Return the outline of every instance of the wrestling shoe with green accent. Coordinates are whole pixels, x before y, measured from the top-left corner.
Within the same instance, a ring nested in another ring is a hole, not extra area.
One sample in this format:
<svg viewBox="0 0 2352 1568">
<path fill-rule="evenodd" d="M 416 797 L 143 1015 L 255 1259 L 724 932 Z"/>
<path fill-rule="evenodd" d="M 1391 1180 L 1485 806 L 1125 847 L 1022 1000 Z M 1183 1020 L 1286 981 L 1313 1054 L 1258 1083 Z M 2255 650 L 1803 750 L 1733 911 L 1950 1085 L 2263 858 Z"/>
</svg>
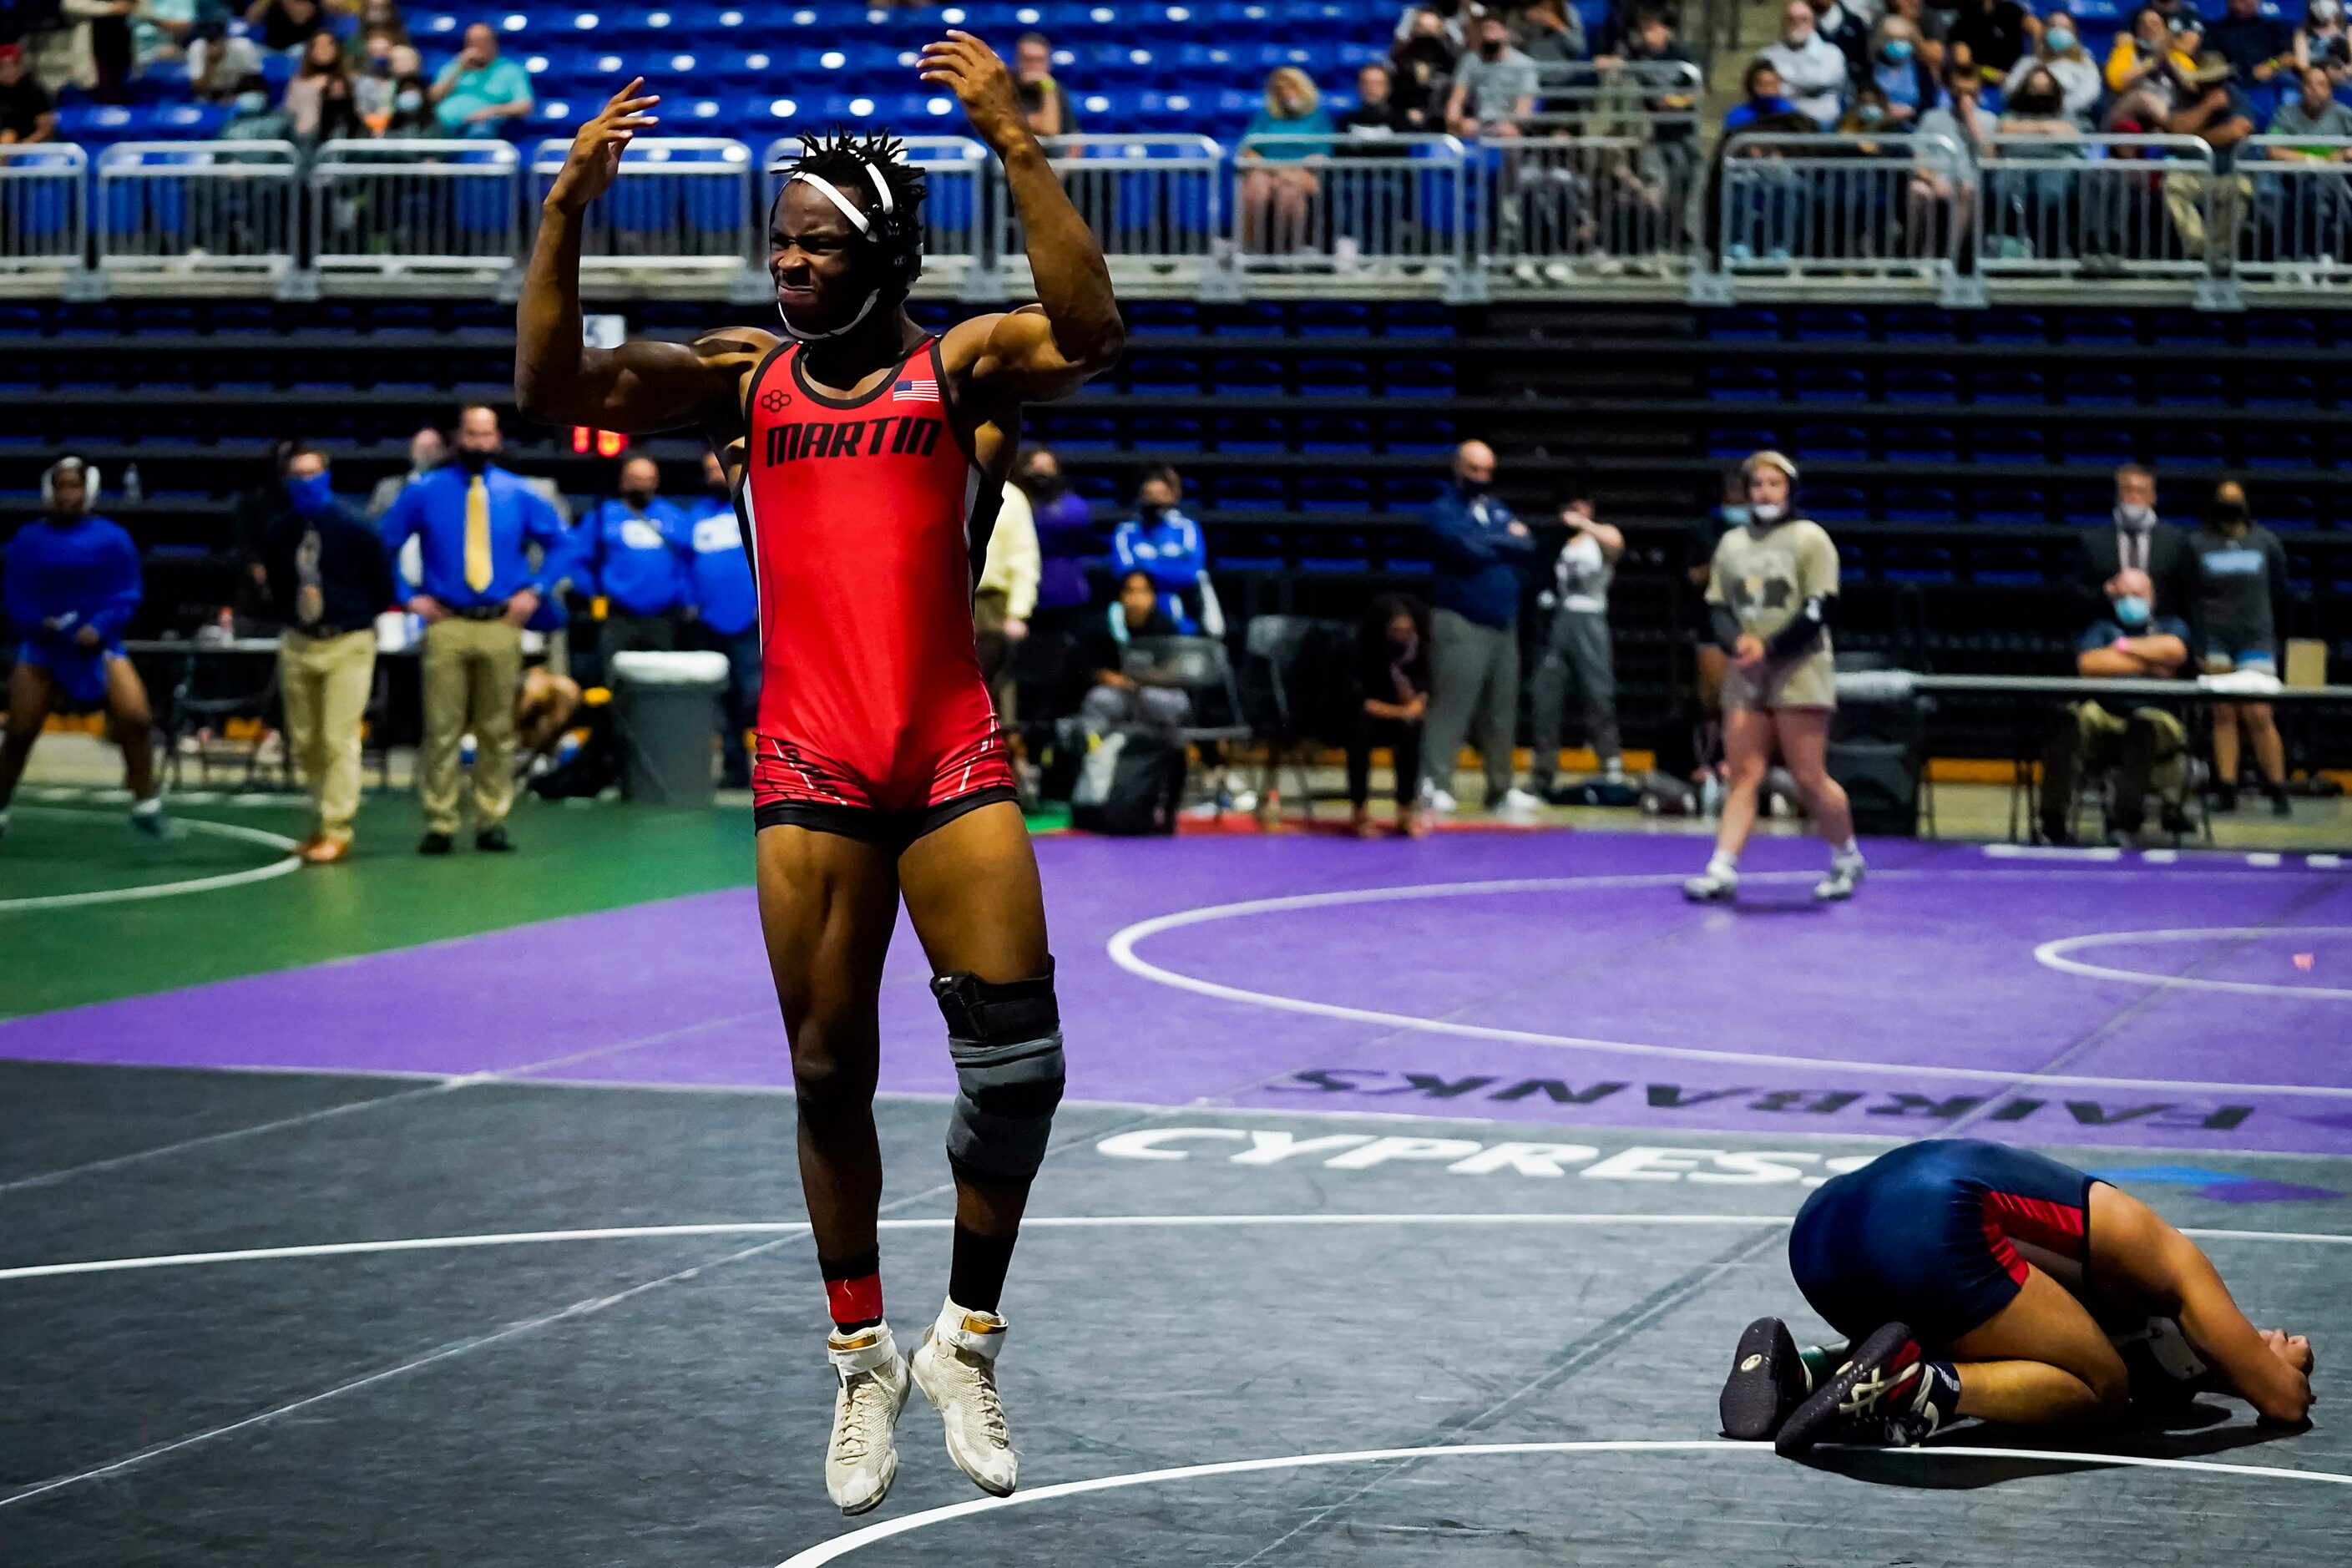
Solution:
<svg viewBox="0 0 2352 1568">
<path fill-rule="evenodd" d="M 912 1377 L 943 1417 L 947 1450 L 957 1467 L 983 1490 L 999 1497 L 1011 1495 L 1017 1484 L 1018 1458 L 1011 1445 L 995 1379 L 994 1364 L 1007 1333 L 1007 1321 L 996 1313 L 965 1310 L 950 1300 L 911 1358 Z"/>
<path fill-rule="evenodd" d="M 885 1500 L 899 1467 L 893 1432 L 911 1390 L 908 1363 L 899 1352 L 887 1323 L 827 1337 L 827 1354 L 840 1380 L 826 1456 L 825 1477 L 829 1495 L 845 1515 L 855 1516 L 870 1510 Z"/>
<path fill-rule="evenodd" d="M 1836 1371 L 1787 1416 L 1774 1440 L 1776 1451 L 1783 1457 L 1798 1457 L 1823 1440 L 1891 1447 L 1916 1447 L 1937 1429 L 1957 1392 L 1927 1360 L 1906 1325 L 1891 1322 L 1872 1332 Z"/>
<path fill-rule="evenodd" d="M 1727 1437 L 1752 1441 L 1771 1438 L 1812 1390 L 1812 1379 L 1803 1358 L 1784 1323 L 1775 1317 L 1758 1318 L 1743 1331 L 1735 1352 L 1734 1365 L 1719 1397 L 1720 1427 Z"/>
</svg>

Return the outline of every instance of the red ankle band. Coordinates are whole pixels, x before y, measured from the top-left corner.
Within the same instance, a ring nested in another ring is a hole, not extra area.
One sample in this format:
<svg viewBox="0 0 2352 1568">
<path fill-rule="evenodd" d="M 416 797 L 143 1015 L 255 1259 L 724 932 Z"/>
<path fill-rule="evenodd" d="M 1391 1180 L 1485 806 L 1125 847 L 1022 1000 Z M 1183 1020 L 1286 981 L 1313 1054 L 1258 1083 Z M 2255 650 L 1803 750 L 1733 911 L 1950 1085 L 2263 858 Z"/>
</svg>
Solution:
<svg viewBox="0 0 2352 1568">
<path fill-rule="evenodd" d="M 830 1314 L 835 1324 L 865 1323 L 879 1320 L 884 1316 L 881 1285 L 878 1272 L 854 1279 L 826 1280 L 825 1287 Z"/>
</svg>

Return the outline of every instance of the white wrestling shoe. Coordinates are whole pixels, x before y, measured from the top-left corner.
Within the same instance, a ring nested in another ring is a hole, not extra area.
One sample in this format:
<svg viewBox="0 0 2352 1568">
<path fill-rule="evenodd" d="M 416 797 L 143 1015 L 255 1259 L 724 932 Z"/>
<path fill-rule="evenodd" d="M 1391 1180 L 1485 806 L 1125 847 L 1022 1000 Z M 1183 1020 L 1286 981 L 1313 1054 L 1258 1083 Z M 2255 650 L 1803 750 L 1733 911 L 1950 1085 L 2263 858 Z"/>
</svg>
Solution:
<svg viewBox="0 0 2352 1568">
<path fill-rule="evenodd" d="M 1864 879 L 1866 869 L 1863 857 L 1858 853 L 1850 856 L 1840 853 L 1833 860 L 1831 872 L 1813 888 L 1812 896 L 1816 901 L 1827 902 L 1843 901 L 1852 898 L 1855 889 Z"/>
<path fill-rule="evenodd" d="M 1703 874 L 1686 879 L 1680 885 L 1683 894 L 1689 901 L 1700 903 L 1727 903 L 1736 900 L 1738 879 L 1736 862 L 1718 855 L 1711 858 Z"/>
<path fill-rule="evenodd" d="M 994 1365 L 1007 1330 L 1006 1320 L 995 1313 L 969 1311 L 950 1300 L 909 1362 L 913 1379 L 943 1417 L 947 1450 L 956 1465 L 983 1490 L 999 1497 L 1012 1495 L 1017 1483 L 1018 1458 L 1011 1445 L 995 1381 Z"/>
<path fill-rule="evenodd" d="M 836 1331 L 827 1338 L 827 1355 L 840 1379 L 826 1458 L 825 1475 L 828 1494 L 845 1515 L 855 1516 L 870 1510 L 886 1499 L 899 1465 L 893 1431 L 910 1394 L 909 1368 L 886 1323 L 845 1335 Z"/>
</svg>

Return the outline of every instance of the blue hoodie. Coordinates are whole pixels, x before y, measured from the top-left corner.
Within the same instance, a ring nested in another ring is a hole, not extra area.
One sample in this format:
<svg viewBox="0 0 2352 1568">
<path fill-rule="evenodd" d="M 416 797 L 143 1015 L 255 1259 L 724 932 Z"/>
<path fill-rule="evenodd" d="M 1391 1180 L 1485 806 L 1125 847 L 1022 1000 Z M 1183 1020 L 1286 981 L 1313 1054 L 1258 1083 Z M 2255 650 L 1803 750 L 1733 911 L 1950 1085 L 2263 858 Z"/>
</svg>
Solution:
<svg viewBox="0 0 2352 1568">
<path fill-rule="evenodd" d="M 601 502 L 582 523 L 582 544 L 595 587 L 622 614 L 654 616 L 679 609 L 691 603 L 689 527 L 683 513 L 672 503 L 656 496 L 641 512 L 617 498 Z"/>
<path fill-rule="evenodd" d="M 77 637 L 84 626 L 97 627 L 103 647 L 119 650 L 120 637 L 142 598 L 139 552 L 128 532 L 111 520 L 89 515 L 64 525 L 44 519 L 20 528 L 5 552 L 5 608 L 19 638 L 45 651 L 82 652 Z"/>
<path fill-rule="evenodd" d="M 703 624 L 719 636 L 733 637 L 751 630 L 758 617 L 757 590 L 740 529 L 740 520 L 730 500 L 707 497 L 693 515 L 689 524 L 692 594 Z"/>
</svg>

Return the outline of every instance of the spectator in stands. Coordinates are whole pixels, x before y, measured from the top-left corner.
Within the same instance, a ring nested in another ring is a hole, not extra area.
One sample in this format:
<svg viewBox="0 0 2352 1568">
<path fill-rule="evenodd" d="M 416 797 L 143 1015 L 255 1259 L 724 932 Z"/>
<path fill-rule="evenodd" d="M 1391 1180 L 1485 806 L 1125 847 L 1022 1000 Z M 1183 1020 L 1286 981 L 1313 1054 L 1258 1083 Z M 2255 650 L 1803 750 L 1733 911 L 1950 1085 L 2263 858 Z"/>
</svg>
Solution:
<svg viewBox="0 0 2352 1568">
<path fill-rule="evenodd" d="M 1394 34 L 1399 39 L 1431 32 L 1444 38 L 1456 52 L 1471 47 L 1471 28 L 1486 11 L 1477 0 L 1423 0 L 1422 4 L 1406 7 L 1401 15 Z"/>
<path fill-rule="evenodd" d="M 515 695 L 521 670 L 521 629 L 539 609 L 550 585 L 568 574 L 572 546 L 562 518 L 535 488 L 494 462 L 503 445 L 496 411 L 477 405 L 460 415 L 457 459 L 406 489 L 381 521 L 386 550 L 396 558 L 410 536 L 420 538 L 422 577 L 405 605 L 425 622 L 422 672 L 425 735 L 417 762 L 417 785 L 426 829 L 419 853 L 446 855 L 459 823 L 459 746 L 469 729 L 478 744 L 472 782 L 478 851 L 501 852 L 512 847 L 504 825 L 512 802 Z M 534 568 L 526 551 L 534 543 L 543 553 Z"/>
<path fill-rule="evenodd" d="M 529 114 L 534 105 L 527 71 L 518 62 L 500 58 L 496 32 L 486 23 L 475 23 L 465 31 L 463 50 L 442 68 L 427 95 L 445 134 L 461 137 L 496 137 L 502 121 Z"/>
<path fill-rule="evenodd" d="M 2225 15 L 2206 28 L 2206 45 L 2229 61 L 2240 83 L 2265 84 L 2294 63 L 2294 29 L 2284 19 L 2263 16 L 2259 0 L 2227 0 Z"/>
<path fill-rule="evenodd" d="M 1831 872 L 1812 890 L 1817 901 L 1850 899 L 1864 870 L 1845 793 L 1826 770 L 1826 745 L 1837 698 L 1829 617 L 1839 589 L 1839 555 L 1826 531 L 1797 512 L 1795 465 L 1777 451 L 1759 451 L 1745 461 L 1748 522 L 1727 531 L 1717 544 L 1706 595 L 1716 639 L 1729 658 L 1722 691 L 1727 780 L 1715 849 L 1703 874 L 1683 883 L 1684 896 L 1697 902 L 1729 901 L 1738 890 L 1738 861 L 1758 815 L 1761 792 L 1775 745 L 1808 805 L 1816 831 L 1833 849 Z"/>
<path fill-rule="evenodd" d="M 315 33 L 305 46 L 296 72 L 285 89 L 284 103 L 295 138 L 311 146 L 329 139 L 366 135 L 341 50 L 331 33 Z"/>
<path fill-rule="evenodd" d="M 1358 143 L 1377 144 L 1391 136 L 1417 130 L 1393 95 L 1394 73 L 1387 64 L 1376 60 L 1363 65 L 1357 77 L 1357 103 L 1334 121 L 1334 128 L 1346 142 L 1341 151 Z"/>
<path fill-rule="evenodd" d="M 292 129 L 291 118 L 282 107 L 273 106 L 267 79 L 256 73 L 240 81 L 230 101 L 231 114 L 218 128 L 217 139 L 224 141 L 282 141 L 290 139 Z M 226 154 L 232 161 L 236 154 Z"/>
<path fill-rule="evenodd" d="M 1796 114 L 1795 105 L 1783 94 L 1783 83 L 1776 67 L 1769 60 L 1760 57 L 1749 63 L 1742 78 L 1743 100 L 1726 112 L 1722 128 L 1726 134 L 1755 127 L 1759 121 L 1779 119 Z"/>
<path fill-rule="evenodd" d="M 2298 68 L 2317 65 L 2327 69 L 2334 83 L 2340 84 L 2352 75 L 2352 32 L 2347 31 L 2340 0 L 2310 0 L 2303 24 L 2294 34 L 2294 58 Z"/>
<path fill-rule="evenodd" d="M 136 73 L 143 77 L 153 62 L 184 58 L 187 46 L 194 39 L 200 7 L 199 0 L 140 0 L 131 19 Z"/>
<path fill-rule="evenodd" d="M 2095 124 L 2103 89 L 2101 72 L 2084 49 L 2072 17 L 2060 11 L 2050 16 L 2031 54 L 2023 55 L 2011 69 L 2003 85 L 2004 99 L 2016 95 L 2030 74 L 2037 68 L 2046 70 L 2060 91 L 2062 111 L 2085 132 Z"/>
<path fill-rule="evenodd" d="M 1969 161 L 1981 154 L 1990 137 L 1995 133 L 1995 118 L 1982 112 L 1982 75 L 1974 65 L 1946 64 L 1943 97 L 1937 105 L 1922 113 L 1916 128 L 1921 135 L 1942 135 L 1959 147 Z"/>
<path fill-rule="evenodd" d="M 1051 44 L 1045 35 L 1034 31 L 1022 36 L 1016 43 L 1014 80 L 1024 113 L 1033 132 L 1041 137 L 1078 134 L 1081 127 L 1067 93 L 1054 77 Z"/>
<path fill-rule="evenodd" d="M 1518 11 L 1510 30 L 1514 47 L 1540 68 L 1574 64 L 1585 60 L 1590 53 L 1580 15 L 1563 0 L 1534 0 Z"/>
<path fill-rule="evenodd" d="M 1281 141 L 1244 146 L 1235 157 L 1242 169 L 1239 201 L 1242 249 L 1252 254 L 1287 254 L 1310 246 L 1314 202 L 1320 189 L 1319 163 L 1330 153 L 1332 124 L 1311 79 L 1300 68 L 1285 65 L 1267 77 L 1262 103 L 1248 123 L 1245 137 L 1301 137 L 1314 140 Z"/>
<path fill-rule="evenodd" d="M 289 53 L 303 47 L 310 37 L 330 27 L 330 22 L 319 0 L 255 0 L 244 13 L 248 27 L 259 27 L 262 48 L 272 53 Z"/>
<path fill-rule="evenodd" d="M 196 23 L 186 49 L 191 89 L 200 102 L 225 102 L 247 77 L 262 72 L 262 54 L 250 37 L 228 34 L 226 20 L 206 18 Z"/>
<path fill-rule="evenodd" d="M 29 73 L 20 44 L 0 44 L 0 145 L 22 145 L 48 142 L 54 138 L 56 122 L 55 100 Z"/>
<path fill-rule="evenodd" d="M 2326 67 L 2315 64 L 2298 69 L 2299 93 L 2282 100 L 2266 132 L 2273 137 L 2309 137 L 2320 142 L 2352 141 L 2352 110 L 2334 98 L 2335 79 Z M 2273 159 L 2310 162 L 2342 162 L 2352 156 L 2352 148 L 2318 145 L 2305 148 L 2271 148 L 2268 155 Z"/>
<path fill-rule="evenodd" d="M 1675 34 L 1672 16 L 1662 8 L 1643 7 L 1633 10 L 1631 23 L 1614 51 L 1596 58 L 1594 64 L 1604 67 L 1624 64 L 1671 63 L 1696 65 L 1695 58 Z"/>
<path fill-rule="evenodd" d="M 1377 834 L 1369 811 L 1372 752 L 1382 747 L 1391 751 L 1399 832 L 1415 838 L 1428 833 L 1431 818 L 1420 800 L 1423 731 L 1429 700 L 1429 611 L 1422 602 L 1408 595 L 1390 594 L 1375 598 L 1360 626 L 1357 668 L 1351 693 L 1354 701 L 1346 744 L 1352 832 L 1360 838 Z"/>
<path fill-rule="evenodd" d="M 412 42 L 398 0 L 364 0 L 359 8 L 356 26 L 351 35 L 354 48 L 361 50 L 371 49 L 374 37 L 387 37 L 394 45 L 404 45 Z"/>
<path fill-rule="evenodd" d="M 586 578 L 608 606 L 598 634 L 599 653 L 606 658 L 628 651 L 675 651 L 691 598 L 691 535 L 684 512 L 658 494 L 660 470 L 651 458 L 635 456 L 622 465 L 617 497 L 599 503 L 581 523 L 575 552 L 584 563 Z"/>
<path fill-rule="evenodd" d="M 2253 198 L 2251 181 L 2234 172 L 2237 145 L 2256 132 L 2252 106 L 2232 79 L 2232 67 L 2218 54 L 2208 50 L 2183 77 L 2165 129 L 2174 134 L 2196 136 L 2210 147 L 2214 171 L 2212 177 L 2189 170 L 2168 170 L 2162 180 L 2166 207 L 2189 255 L 2208 254 L 2216 272 L 2226 268 L 2236 248 L 2238 234 Z M 2207 205 L 2210 189 L 2210 236 Z"/>
<path fill-rule="evenodd" d="M 428 426 L 417 429 L 409 444 L 410 466 L 404 472 L 391 475 L 379 481 L 371 493 L 364 513 L 372 521 L 381 518 L 407 486 L 424 478 L 446 460 L 446 445 L 439 429 Z"/>
<path fill-rule="evenodd" d="M 1549 799 L 1554 790 L 1566 694 L 1572 681 L 1580 695 L 1587 735 L 1609 782 L 1622 782 L 1623 771 L 1616 710 L 1612 643 L 1608 616 L 1608 593 L 1615 564 L 1625 550 L 1622 531 L 1596 519 L 1591 500 L 1579 498 L 1563 506 L 1559 518 L 1570 532 L 1554 564 L 1552 589 L 1541 600 L 1550 611 L 1549 632 L 1531 688 L 1532 792 Z"/>
<path fill-rule="evenodd" d="M 6 616 L 18 644 L 9 689 L 5 743 L 0 743 L 0 836 L 5 832 L 9 805 L 31 752 L 52 711 L 105 710 L 124 758 L 133 826 L 159 837 L 166 833 L 153 763 L 152 723 L 145 688 L 121 645 L 121 635 L 142 598 L 139 551 L 128 532 L 112 521 L 89 513 L 99 488 L 96 470 L 68 456 L 48 466 L 41 479 L 44 517 L 19 529 L 1 556 Z"/>
<path fill-rule="evenodd" d="M 1488 15 L 1478 19 L 1472 36 L 1475 47 L 1459 59 L 1445 107 L 1445 124 L 1451 133 L 1464 140 L 1518 134 L 1518 122 L 1534 111 L 1539 77 L 1535 63 L 1511 45 L 1508 26 L 1500 16 Z"/>
<path fill-rule="evenodd" d="M 1091 599 L 1085 566 L 1102 552 L 1087 501 L 1069 489 L 1052 449 L 1040 442 L 1024 448 L 1015 469 L 1017 480 L 1030 503 L 1039 547 L 1040 562 L 1036 607 L 1031 618 L 1034 631 L 1059 637 L 1076 630 Z"/>
<path fill-rule="evenodd" d="M 1847 60 L 1850 77 L 1859 78 L 1866 72 L 1873 58 L 1873 37 L 1870 23 L 1854 10 L 1845 6 L 1841 0 L 1808 0 L 1814 14 L 1816 33 L 1841 51 Z"/>
<path fill-rule="evenodd" d="M 2130 463 L 2116 470 L 2113 523 L 2085 531 L 2074 584 L 2074 599 L 2085 624 L 2077 644 L 2076 672 L 2089 679 L 2167 679 L 2179 675 L 2188 664 L 2192 637 L 2187 619 L 2200 594 L 2199 565 L 2185 532 L 2158 517 L 2155 478 L 2146 468 Z M 2116 772 L 2109 828 L 2126 840 L 2137 833 L 2144 820 L 2146 797 L 2153 784 L 2162 796 L 2164 826 L 2176 833 L 2185 826 L 2187 735 L 2179 719 L 2158 708 L 2138 708 L 2127 721 L 2118 720 L 2096 701 L 2084 701 L 2061 712 L 2045 744 L 2039 813 L 2043 835 L 2052 843 L 2071 844 L 2074 793 L 2084 773 Z"/>
<path fill-rule="evenodd" d="M 2145 8 L 2135 15 L 2130 28 L 2116 35 L 2103 72 L 2108 91 L 2119 100 L 2137 89 L 2153 93 L 2159 103 L 2168 108 L 2174 72 L 2193 69 L 2193 57 L 2180 54 L 2174 46 L 2174 34 L 2165 15 L 2152 8 Z"/>
<path fill-rule="evenodd" d="M 289 742 L 312 800 L 316 832 L 297 851 L 310 865 L 336 864 L 351 854 L 353 820 L 360 799 L 362 723 L 373 689 L 376 653 L 375 617 L 395 602 L 396 590 L 389 558 L 377 531 L 333 495 L 327 457 L 313 447 L 297 444 L 289 458 L 283 488 L 285 505 L 265 531 L 262 551 L 275 618 L 280 622 L 279 681 Z"/>
<path fill-rule="evenodd" d="M 1177 510 L 1182 495 L 1181 479 L 1171 466 L 1155 465 L 1146 470 L 1136 492 L 1137 518 L 1118 524 L 1111 536 L 1114 564 L 1121 576 L 1139 571 L 1147 574 L 1160 595 L 1162 608 L 1172 626 L 1185 635 L 1223 636 L 1223 625 L 1208 577 L 1204 542 L 1198 524 Z"/>
<path fill-rule="evenodd" d="M 1518 626 L 1521 573 L 1533 550 L 1532 533 L 1492 491 L 1496 460 L 1490 446 L 1472 439 L 1456 447 L 1453 482 L 1427 510 L 1431 555 L 1431 659 L 1433 686 L 1423 767 L 1422 801 L 1435 811 L 1450 814 L 1457 808 L 1452 779 L 1460 750 L 1475 725 L 1486 778 L 1486 808 L 1523 815 L 1541 803 L 1512 784 L 1520 670 Z"/>
<path fill-rule="evenodd" d="M 1937 105 L 1942 93 L 1935 76 L 1918 49 L 1918 37 L 1911 24 L 1899 16 L 1889 16 L 1881 21 L 1870 47 L 1870 66 L 1864 81 L 1884 95 L 1887 128 L 1906 134 L 1915 129 L 1919 116 Z"/>
<path fill-rule="evenodd" d="M 2220 484 L 2204 525 L 2189 540 L 2199 565 L 2200 590 L 2196 621 L 2201 638 L 2200 669 L 2211 677 L 2244 672 L 2277 678 L 2278 630 L 2290 598 L 2284 547 L 2274 534 L 2252 520 L 2242 487 L 2231 480 Z M 2231 701 L 2213 705 L 2213 759 L 2218 809 L 2233 812 L 2238 801 L 2241 733 L 2252 745 L 2274 816 L 2289 816 L 2284 750 L 2270 702 Z"/>
<path fill-rule="evenodd" d="M 1121 574 L 1117 597 L 1080 641 L 1078 668 L 1088 674 L 1088 686 L 1077 708 L 1097 732 L 1130 725 L 1168 731 L 1180 730 L 1191 714 L 1190 697 L 1171 678 L 1129 660 L 1127 651 L 1135 640 L 1179 636 L 1178 626 L 1168 617 L 1151 575 L 1139 569 Z"/>
<path fill-rule="evenodd" d="M 2005 137 L 2036 137 L 2073 139 L 2080 135 L 2081 126 L 2065 112 L 2063 90 L 2054 72 L 2038 64 L 2030 66 L 2012 89 L 2005 94 L 2003 111 L 1999 122 L 1999 133 Z M 2053 150 L 2051 156 L 2063 155 L 2057 150 Z M 2035 153 L 2031 148 L 2020 156 Z"/>
<path fill-rule="evenodd" d="M 703 648 L 722 653 L 729 658 L 730 681 L 721 708 L 721 784 L 727 788 L 749 788 L 750 772 L 746 736 L 756 725 L 762 665 L 758 622 L 758 595 L 726 469 L 715 453 L 703 453 L 703 493 L 689 516 L 694 641 Z"/>
<path fill-rule="evenodd" d="M 2041 26 L 2017 0 L 1974 0 L 1959 9 L 1946 40 L 1955 60 L 1973 64 L 1990 76 L 2003 79 L 2031 48 Z"/>
<path fill-rule="evenodd" d="M 1790 0 L 1785 8 L 1780 39 L 1761 51 L 1759 58 L 1773 66 L 1783 91 L 1797 111 L 1805 115 L 1822 130 L 1833 128 L 1842 114 L 1849 80 L 1848 63 L 1844 53 L 1817 32 L 1814 12 L 1805 0 Z"/>
<path fill-rule="evenodd" d="M 435 139 L 444 134 L 431 100 L 430 84 L 424 74 L 421 57 L 414 47 L 405 45 L 396 47 L 392 56 L 393 87 L 391 117 L 381 134 L 387 139 Z"/>
<path fill-rule="evenodd" d="M 1891 110 L 1885 92 L 1874 83 L 1864 83 L 1852 92 L 1846 110 L 1833 129 L 1843 137 L 1864 137 L 1886 134 L 1893 129 Z M 1877 156 L 1885 150 L 1876 142 L 1862 142 L 1851 150 L 1866 156 Z M 1853 209 L 1856 218 L 1870 221 L 1869 207 L 1858 205 Z"/>
<path fill-rule="evenodd" d="M 387 31 L 368 35 L 350 61 L 354 100 L 359 113 L 372 135 L 381 135 L 391 121 L 397 88 L 394 55 L 404 45 Z"/>
<path fill-rule="evenodd" d="M 999 508 L 977 584 L 973 602 L 976 646 L 982 674 L 994 700 L 1000 725 L 1008 729 L 1018 720 L 1013 660 L 1029 632 L 1029 618 L 1035 611 L 1042 563 L 1034 512 L 1024 489 L 1009 479 L 1003 486 Z"/>
<path fill-rule="evenodd" d="M 1442 17 L 1425 8 L 1409 12 L 1390 53 L 1395 74 L 1394 96 L 1401 112 L 1414 131 L 1440 129 L 1452 89 L 1453 75 L 1459 56 L 1458 46 L 1448 36 Z"/>
</svg>

